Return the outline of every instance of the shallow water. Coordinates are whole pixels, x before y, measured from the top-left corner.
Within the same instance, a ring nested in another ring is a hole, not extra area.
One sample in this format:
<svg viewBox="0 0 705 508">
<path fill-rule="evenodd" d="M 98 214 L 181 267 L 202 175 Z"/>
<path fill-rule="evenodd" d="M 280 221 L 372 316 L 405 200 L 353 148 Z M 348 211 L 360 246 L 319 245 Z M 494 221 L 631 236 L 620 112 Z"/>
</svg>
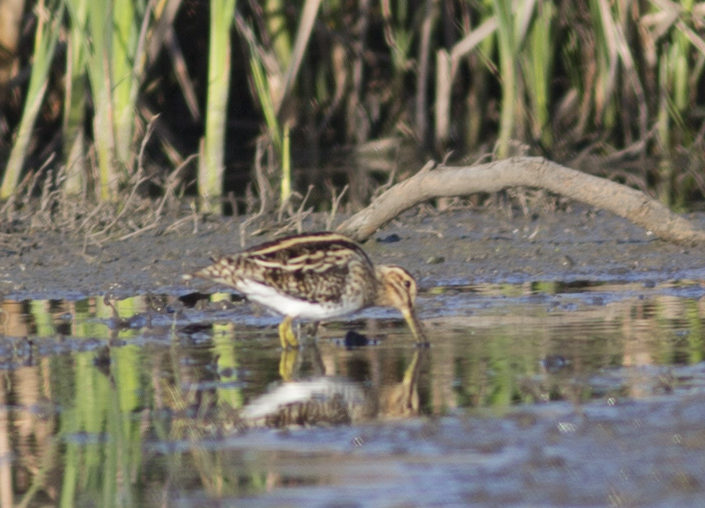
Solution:
<svg viewBox="0 0 705 508">
<path fill-rule="evenodd" d="M 699 500 L 705 491 L 705 288 L 694 281 L 598 283 L 576 281 L 434 287 L 421 293 L 418 304 L 431 347 L 416 347 L 400 317 L 390 309 L 369 309 L 344 321 L 325 324 L 313 340 L 308 324 L 298 330 L 306 339 L 301 351 L 280 352 L 276 330 L 278 319 L 230 294 L 141 295 L 114 301 L 104 297 L 58 300 L 2 301 L 0 352 L 0 504 L 91 506 L 204 506 L 409 506 L 487 504 L 518 505 L 674 505 Z M 367 339 L 368 345 L 350 348 L 349 342 Z"/>
</svg>

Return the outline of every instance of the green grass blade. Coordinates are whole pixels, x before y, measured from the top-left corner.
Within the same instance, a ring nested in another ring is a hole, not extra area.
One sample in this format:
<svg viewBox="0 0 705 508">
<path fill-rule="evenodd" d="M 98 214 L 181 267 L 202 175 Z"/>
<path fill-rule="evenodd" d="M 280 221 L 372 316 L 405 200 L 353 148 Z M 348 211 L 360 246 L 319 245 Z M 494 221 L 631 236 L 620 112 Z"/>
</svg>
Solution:
<svg viewBox="0 0 705 508">
<path fill-rule="evenodd" d="M 287 121 L 284 126 L 281 154 L 282 173 L 281 194 L 281 203 L 282 205 L 287 202 L 291 194 L 292 186 L 291 171 L 290 148 L 290 127 Z"/>
<path fill-rule="evenodd" d="M 225 136 L 227 116 L 227 108 L 231 67 L 231 29 L 234 18 L 236 0 L 210 0 L 210 30 L 208 64 L 208 84 L 205 135 L 199 165 L 198 184 L 201 207 L 203 212 L 221 213 L 222 182 L 224 170 Z"/>
<path fill-rule="evenodd" d="M 294 48 L 285 66 L 286 70 L 284 85 L 279 102 L 276 106 L 278 112 L 285 98 L 292 92 L 294 82 L 299 70 L 306 48 L 308 45 L 315 22 L 317 18 L 317 14 L 322 0 L 306 0 L 300 19 L 295 41 Z M 282 65 L 286 62 L 281 61 Z"/>
<path fill-rule="evenodd" d="M 85 120 L 85 96 L 88 91 L 86 87 L 85 78 L 87 55 L 82 27 L 86 26 L 87 12 L 87 0 L 65 0 L 72 18 L 78 23 L 71 23 L 67 34 L 66 83 L 62 126 L 64 153 L 66 165 L 66 179 L 63 185 L 63 193 L 70 196 L 80 194 L 83 190 L 88 168 L 86 163 L 85 152 L 86 148 L 83 128 Z"/>
<path fill-rule="evenodd" d="M 277 116 L 273 98 L 265 71 L 255 48 L 251 45 L 250 67 L 257 97 L 261 106 L 268 132 L 277 151 L 280 152 L 282 145 L 281 130 Z"/>
<path fill-rule="evenodd" d="M 551 146 L 552 134 L 549 123 L 550 82 L 552 76 L 554 52 L 552 42 L 555 38 L 553 19 L 555 15 L 555 9 L 550 2 L 539 3 L 537 18 L 531 27 L 528 35 L 527 46 L 522 57 L 523 78 L 527 86 L 527 91 L 531 109 L 530 125 L 533 138 L 541 141 L 542 145 L 547 148 Z"/>
<path fill-rule="evenodd" d="M 511 8 L 512 0 L 493 0 L 492 4 L 497 21 L 497 33 L 499 56 L 499 65 L 502 82 L 502 99 L 500 117 L 500 127 L 497 145 L 497 156 L 500 159 L 508 156 L 509 144 L 515 128 L 515 104 L 517 92 L 517 83 L 516 56 L 517 44 L 514 29 L 514 22 Z"/>
<path fill-rule="evenodd" d="M 88 14 L 86 26 L 82 28 L 91 42 L 88 53 L 87 72 L 91 88 L 94 107 L 93 120 L 93 140 L 97 157 L 99 178 L 98 187 L 98 198 L 104 201 L 117 200 L 118 177 L 115 165 L 115 137 L 112 121 L 113 116 L 111 95 L 112 85 L 110 70 L 111 39 L 110 35 L 112 28 L 110 2 L 99 2 L 89 1 L 88 6 Z M 80 21 L 74 20 L 75 24 Z"/>
<path fill-rule="evenodd" d="M 143 2 L 132 0 L 113 0 L 112 16 L 113 24 L 110 58 L 111 74 L 113 85 L 111 96 L 113 104 L 115 140 L 115 156 L 123 168 L 132 168 L 135 153 L 133 136 L 136 114 L 136 101 L 141 77 L 134 73 L 139 30 L 136 20 L 141 16 L 144 11 Z"/>
<path fill-rule="evenodd" d="M 47 6 L 44 1 L 40 0 L 37 7 L 38 21 L 35 37 L 34 58 L 24 109 L 15 140 L 5 170 L 0 191 L 0 200 L 4 200 L 10 197 L 17 187 L 31 137 L 34 124 L 41 107 L 47 87 L 47 78 L 59 34 L 61 20 L 63 16 L 63 6 L 52 0 Z"/>
<path fill-rule="evenodd" d="M 285 15 L 286 2 L 283 0 L 266 0 L 265 6 L 267 25 L 267 30 L 272 39 L 272 48 L 275 54 L 281 70 L 289 66 L 292 51 L 291 46 L 291 36 L 287 27 Z"/>
</svg>

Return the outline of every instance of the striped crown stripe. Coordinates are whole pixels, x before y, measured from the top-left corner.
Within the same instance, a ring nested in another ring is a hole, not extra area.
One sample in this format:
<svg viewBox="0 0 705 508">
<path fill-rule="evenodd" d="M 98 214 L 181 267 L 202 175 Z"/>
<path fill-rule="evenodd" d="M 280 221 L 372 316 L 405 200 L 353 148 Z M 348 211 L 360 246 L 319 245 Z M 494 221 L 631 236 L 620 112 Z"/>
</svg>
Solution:
<svg viewBox="0 0 705 508">
<path fill-rule="evenodd" d="M 343 244 L 345 247 L 354 249 L 363 252 L 360 246 L 347 237 L 336 233 L 316 233 L 310 234 L 287 237 L 264 244 L 257 249 L 244 251 L 251 256 L 265 255 L 282 250 L 293 248 L 299 245 L 308 244 L 321 244 L 321 248 L 325 247 L 325 244 Z"/>
</svg>

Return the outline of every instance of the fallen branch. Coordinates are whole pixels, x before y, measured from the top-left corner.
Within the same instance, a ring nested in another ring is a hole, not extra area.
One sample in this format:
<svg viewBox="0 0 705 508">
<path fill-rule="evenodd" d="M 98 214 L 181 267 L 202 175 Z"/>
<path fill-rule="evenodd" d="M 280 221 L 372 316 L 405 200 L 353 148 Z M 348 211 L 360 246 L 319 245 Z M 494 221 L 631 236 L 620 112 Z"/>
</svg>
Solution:
<svg viewBox="0 0 705 508">
<path fill-rule="evenodd" d="M 697 228 L 686 219 L 673 212 L 659 202 L 639 191 L 621 184 L 565 167 L 540 157 L 517 157 L 480 165 L 465 167 L 436 166 L 432 161 L 428 163 L 412 177 L 390 188 L 368 206 L 341 224 L 337 230 L 359 241 L 365 241 L 379 228 L 405 210 L 419 203 L 438 197 L 462 196 L 480 192 L 490 193 L 517 186 L 541 188 L 607 210 L 649 230 L 657 237 L 674 243 L 691 245 L 705 243 L 705 231 Z"/>
</svg>

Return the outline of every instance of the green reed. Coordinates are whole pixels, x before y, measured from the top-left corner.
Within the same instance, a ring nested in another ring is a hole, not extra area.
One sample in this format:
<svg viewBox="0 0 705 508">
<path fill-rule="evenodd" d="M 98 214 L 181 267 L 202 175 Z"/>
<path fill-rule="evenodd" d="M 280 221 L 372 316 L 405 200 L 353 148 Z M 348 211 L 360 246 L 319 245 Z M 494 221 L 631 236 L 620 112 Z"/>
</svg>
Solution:
<svg viewBox="0 0 705 508">
<path fill-rule="evenodd" d="M 68 30 L 66 43 L 67 47 L 65 79 L 65 90 L 62 127 L 63 135 L 63 145 L 66 167 L 66 178 L 63 185 L 64 194 L 70 196 L 80 195 L 87 181 L 89 169 L 86 159 L 86 140 L 83 128 L 86 114 L 85 105 L 85 98 L 88 91 L 85 79 L 85 71 L 87 52 L 83 32 L 78 29 Z M 88 0 L 74 0 L 70 5 L 73 27 L 86 27 L 88 11 Z"/>
<path fill-rule="evenodd" d="M 287 105 L 295 102 L 294 85 L 316 21 L 322 0 L 305 0 L 293 39 L 282 15 L 284 4 L 277 0 L 267 2 L 266 20 L 260 25 L 265 32 L 258 39 L 252 26 L 240 27 L 248 42 L 250 51 L 250 69 L 255 94 L 263 115 L 267 134 L 276 154 L 276 161 L 270 161 L 269 166 L 277 165 L 280 170 L 279 186 L 280 190 L 280 205 L 286 205 L 292 192 L 290 133 L 291 121 L 287 116 L 290 112 Z M 274 174 L 270 166 L 269 173 Z"/>
<path fill-rule="evenodd" d="M 207 102 L 206 108 L 205 131 L 199 162 L 198 185 L 201 208 L 204 212 L 222 213 L 222 181 L 223 177 L 229 90 L 232 64 L 231 45 L 231 29 L 235 14 L 236 0 L 211 0 L 210 7 Z"/>
<path fill-rule="evenodd" d="M 39 0 L 35 10 L 37 18 L 37 26 L 34 38 L 34 61 L 32 66 L 29 84 L 25 98 L 22 116 L 4 172 L 0 189 L 0 200 L 5 200 L 13 194 L 19 181 L 22 168 L 27 155 L 27 151 L 32 138 L 32 130 L 41 108 L 48 85 L 48 76 L 57 41 L 59 34 L 63 8 L 58 1 L 54 0 Z"/>
<path fill-rule="evenodd" d="M 516 112 L 518 85 L 517 53 L 521 42 L 520 35 L 517 31 L 517 17 L 511 12 L 512 0 L 493 0 L 492 4 L 497 22 L 497 33 L 499 60 L 499 67 L 501 82 L 501 104 L 500 111 L 499 132 L 496 152 L 499 159 L 508 156 L 509 143 L 515 131 L 518 118 Z"/>
<path fill-rule="evenodd" d="M 552 143 L 553 134 L 550 128 L 551 81 L 553 74 L 555 54 L 552 47 L 557 34 L 555 30 L 555 15 L 556 11 L 552 2 L 542 2 L 537 5 L 536 18 L 530 27 L 525 47 L 520 60 L 522 74 L 525 80 L 529 114 L 528 119 L 532 139 L 540 141 L 543 146 L 550 147 Z"/>
<path fill-rule="evenodd" d="M 204 211 L 221 212 L 229 95 L 250 103 L 260 130 L 241 145 L 253 146 L 262 131 L 258 154 L 266 153 L 266 184 L 279 190 L 281 203 L 293 192 L 292 159 L 285 141 L 305 139 L 315 153 L 326 143 L 359 144 L 386 137 L 419 137 L 413 126 L 436 123 L 436 139 L 428 140 L 440 150 L 478 155 L 495 145 L 498 158 L 509 155 L 511 141 L 529 142 L 529 150 L 569 154 L 579 150 L 591 155 L 611 155 L 626 151 L 632 157 L 662 159 L 660 169 L 633 170 L 645 185 L 653 185 L 663 201 L 678 204 L 705 191 L 702 182 L 672 158 L 703 148 L 702 88 L 705 65 L 704 9 L 694 0 L 679 3 L 656 1 L 644 4 L 598 0 L 567 2 L 493 0 L 445 2 L 413 0 L 352 3 L 299 0 L 295 10 L 282 0 L 237 5 L 236 0 L 211 0 L 208 34 L 208 76 L 193 75 L 193 89 L 205 96 L 205 116 L 197 187 Z M 24 170 L 43 145 L 34 127 L 47 96 L 56 102 L 46 109 L 63 111 L 60 136 L 65 168 L 57 182 L 68 196 L 78 194 L 95 181 L 97 199 L 115 200 L 137 170 L 136 155 L 142 124 L 136 104 L 174 104 L 159 88 L 170 68 L 154 70 L 145 55 L 160 20 L 163 3 L 144 0 L 40 0 L 36 9 L 35 44 L 28 87 L 22 88 L 24 112 L 16 127 L 3 176 L 0 199 L 6 199 L 14 192 Z M 65 44 L 64 76 L 47 82 L 56 41 L 62 30 Z M 158 139 L 168 160 L 178 160 L 189 154 L 177 154 L 164 138 Z M 245 57 L 233 60 L 231 51 L 243 50 Z M 251 84 L 247 91 L 232 88 L 243 83 Z M 426 104 L 433 97 L 436 101 L 434 113 Z M 230 76 L 245 74 L 245 79 L 230 81 Z M 150 150 L 159 150 L 159 143 L 150 143 Z M 432 123 L 423 117 L 436 115 Z M 180 74 L 180 83 L 190 75 Z"/>
<path fill-rule="evenodd" d="M 265 0 L 265 24 L 268 34 L 271 39 L 271 48 L 276 57 L 276 59 L 282 69 L 286 68 L 289 64 L 292 54 L 292 37 L 285 15 L 286 0 Z"/>
<path fill-rule="evenodd" d="M 694 180 L 676 166 L 672 160 L 675 154 L 674 148 L 683 145 L 688 146 L 692 145 L 695 135 L 689 127 L 687 118 L 697 98 L 698 85 L 702 80 L 705 63 L 705 39 L 698 34 L 698 27 L 703 21 L 702 7 L 698 18 L 695 1 L 689 0 L 679 4 L 653 5 L 651 11 L 643 16 L 645 26 L 644 37 L 648 43 L 655 45 L 658 49 L 657 69 L 658 95 L 659 99 L 656 115 L 656 133 L 659 151 L 663 157 L 659 165 L 659 183 L 656 190 L 662 202 L 682 207 L 687 195 L 691 193 L 694 186 Z"/>
<path fill-rule="evenodd" d="M 134 169 L 136 143 L 133 138 L 137 123 L 136 106 L 139 88 L 143 77 L 145 30 L 140 28 L 146 14 L 144 0 L 115 0 L 104 2 L 92 2 L 85 0 L 63 0 L 69 13 L 69 48 L 67 66 L 68 87 L 64 110 L 64 145 L 67 151 L 69 193 L 76 193 L 80 188 L 83 177 L 74 166 L 82 158 L 83 134 L 81 127 L 83 120 L 84 99 L 81 95 L 83 78 L 87 76 L 93 101 L 92 140 L 96 155 L 98 175 L 97 196 L 102 201 L 117 201 L 120 185 L 128 180 Z"/>
</svg>

